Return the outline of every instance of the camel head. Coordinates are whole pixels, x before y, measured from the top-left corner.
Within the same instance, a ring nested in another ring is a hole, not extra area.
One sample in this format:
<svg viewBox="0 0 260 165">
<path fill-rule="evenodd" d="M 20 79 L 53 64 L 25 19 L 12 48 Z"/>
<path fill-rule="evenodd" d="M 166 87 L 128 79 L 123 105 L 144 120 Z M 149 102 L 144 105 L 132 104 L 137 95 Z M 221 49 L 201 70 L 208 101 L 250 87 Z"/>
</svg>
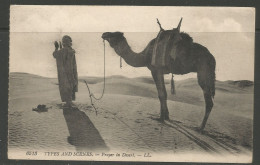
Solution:
<svg viewBox="0 0 260 165">
<path fill-rule="evenodd" d="M 120 42 L 124 39 L 125 39 L 124 34 L 121 32 L 106 32 L 102 34 L 102 38 L 107 41 L 108 41 L 111 47 L 113 48 Z"/>
</svg>

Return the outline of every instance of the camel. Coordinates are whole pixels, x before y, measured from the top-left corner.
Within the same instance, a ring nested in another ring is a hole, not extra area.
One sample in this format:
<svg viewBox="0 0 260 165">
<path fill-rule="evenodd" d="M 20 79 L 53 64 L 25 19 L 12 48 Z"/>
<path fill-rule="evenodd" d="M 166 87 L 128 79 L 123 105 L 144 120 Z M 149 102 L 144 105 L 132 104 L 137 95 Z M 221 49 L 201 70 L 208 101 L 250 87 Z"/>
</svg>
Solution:
<svg viewBox="0 0 260 165">
<path fill-rule="evenodd" d="M 167 94 L 164 81 L 164 74 L 172 74 L 181 75 L 193 72 L 197 73 L 198 84 L 203 91 L 205 103 L 205 114 L 202 122 L 198 130 L 203 131 L 207 122 L 208 118 L 213 107 L 213 101 L 215 93 L 215 70 L 216 62 L 214 57 L 207 48 L 197 43 L 193 42 L 193 39 L 186 33 L 180 31 L 180 29 L 182 18 L 177 27 L 170 30 L 164 30 L 161 25 L 158 19 L 156 20 L 160 27 L 160 31 L 157 36 L 157 37 L 150 41 L 144 50 L 139 53 L 135 53 L 128 44 L 127 41 L 122 32 L 106 32 L 102 34 L 103 40 L 106 40 L 119 56 L 123 58 L 128 65 L 135 67 L 146 67 L 150 70 L 156 86 L 160 103 L 160 121 L 169 120 L 169 113 L 167 105 Z"/>
</svg>

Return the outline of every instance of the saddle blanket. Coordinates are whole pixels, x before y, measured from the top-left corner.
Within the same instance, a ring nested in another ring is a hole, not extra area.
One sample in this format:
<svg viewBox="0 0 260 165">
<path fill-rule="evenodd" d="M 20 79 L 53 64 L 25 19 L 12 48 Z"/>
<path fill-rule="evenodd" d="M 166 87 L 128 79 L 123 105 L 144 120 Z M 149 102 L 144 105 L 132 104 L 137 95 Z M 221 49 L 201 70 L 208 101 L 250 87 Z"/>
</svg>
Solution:
<svg viewBox="0 0 260 165">
<path fill-rule="evenodd" d="M 170 62 L 170 59 L 175 59 L 176 57 L 177 42 L 181 40 L 181 37 L 179 33 L 175 33 L 175 35 L 172 30 L 168 30 L 166 31 L 160 31 L 155 40 L 155 44 L 153 48 L 152 59 L 152 63 L 151 61 L 152 66 L 159 67 L 163 67 L 167 66 Z"/>
</svg>

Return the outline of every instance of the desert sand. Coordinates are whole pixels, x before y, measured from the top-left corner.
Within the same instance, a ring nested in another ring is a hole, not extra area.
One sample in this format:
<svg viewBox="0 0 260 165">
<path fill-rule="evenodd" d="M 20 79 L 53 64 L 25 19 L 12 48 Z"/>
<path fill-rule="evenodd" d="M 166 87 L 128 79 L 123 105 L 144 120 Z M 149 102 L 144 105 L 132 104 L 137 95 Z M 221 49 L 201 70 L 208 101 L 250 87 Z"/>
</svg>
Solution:
<svg viewBox="0 0 260 165">
<path fill-rule="evenodd" d="M 155 85 L 151 77 L 129 78 L 118 76 L 107 77 L 106 82 L 105 94 L 102 100 L 93 102 L 97 110 L 92 107 L 86 85 L 83 80 L 88 82 L 93 94 L 100 97 L 103 86 L 103 79 L 96 77 L 80 77 L 79 90 L 76 94 L 75 109 L 64 109 L 59 95 L 57 79 L 42 77 L 25 73 L 10 73 L 8 123 L 9 133 L 8 158 L 26 158 L 25 151 L 89 151 L 112 153 L 118 152 L 123 153 L 135 153 L 135 157 L 120 158 L 124 161 L 130 160 L 141 161 L 206 161 L 208 156 L 209 161 L 220 162 L 251 162 L 253 141 L 253 83 L 249 81 L 216 81 L 216 95 L 214 101 L 214 106 L 205 129 L 201 134 L 197 130 L 203 118 L 204 112 L 204 100 L 202 91 L 198 85 L 196 79 L 188 79 L 175 82 L 176 95 L 170 95 L 170 81 L 165 81 L 168 94 L 168 106 L 171 120 L 162 123 L 156 120 L 159 116 L 159 102 Z M 39 104 L 46 104 L 48 112 L 36 112 L 31 110 Z M 95 158 L 84 157 L 83 160 L 119 160 L 115 158 L 101 157 Z M 29 157 L 33 159 L 63 159 L 52 157 Z M 151 153 L 152 157 L 144 158 L 144 153 Z M 74 159 L 66 157 L 65 159 Z"/>
</svg>

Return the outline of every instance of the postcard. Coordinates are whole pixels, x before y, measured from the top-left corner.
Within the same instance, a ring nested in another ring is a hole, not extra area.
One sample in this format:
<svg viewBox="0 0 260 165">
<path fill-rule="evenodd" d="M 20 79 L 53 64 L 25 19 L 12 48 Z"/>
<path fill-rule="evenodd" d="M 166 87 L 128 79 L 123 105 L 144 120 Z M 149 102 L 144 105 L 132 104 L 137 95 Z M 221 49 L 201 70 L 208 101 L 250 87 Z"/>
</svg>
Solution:
<svg viewBox="0 0 260 165">
<path fill-rule="evenodd" d="M 163 6 L 56 6 L 10 5 L 10 58 L 8 120 L 8 159 L 53 160 L 107 161 L 177 162 L 209 162 L 248 163 L 252 162 L 253 139 L 254 61 L 255 26 L 255 9 L 247 7 L 185 7 Z"/>
</svg>

